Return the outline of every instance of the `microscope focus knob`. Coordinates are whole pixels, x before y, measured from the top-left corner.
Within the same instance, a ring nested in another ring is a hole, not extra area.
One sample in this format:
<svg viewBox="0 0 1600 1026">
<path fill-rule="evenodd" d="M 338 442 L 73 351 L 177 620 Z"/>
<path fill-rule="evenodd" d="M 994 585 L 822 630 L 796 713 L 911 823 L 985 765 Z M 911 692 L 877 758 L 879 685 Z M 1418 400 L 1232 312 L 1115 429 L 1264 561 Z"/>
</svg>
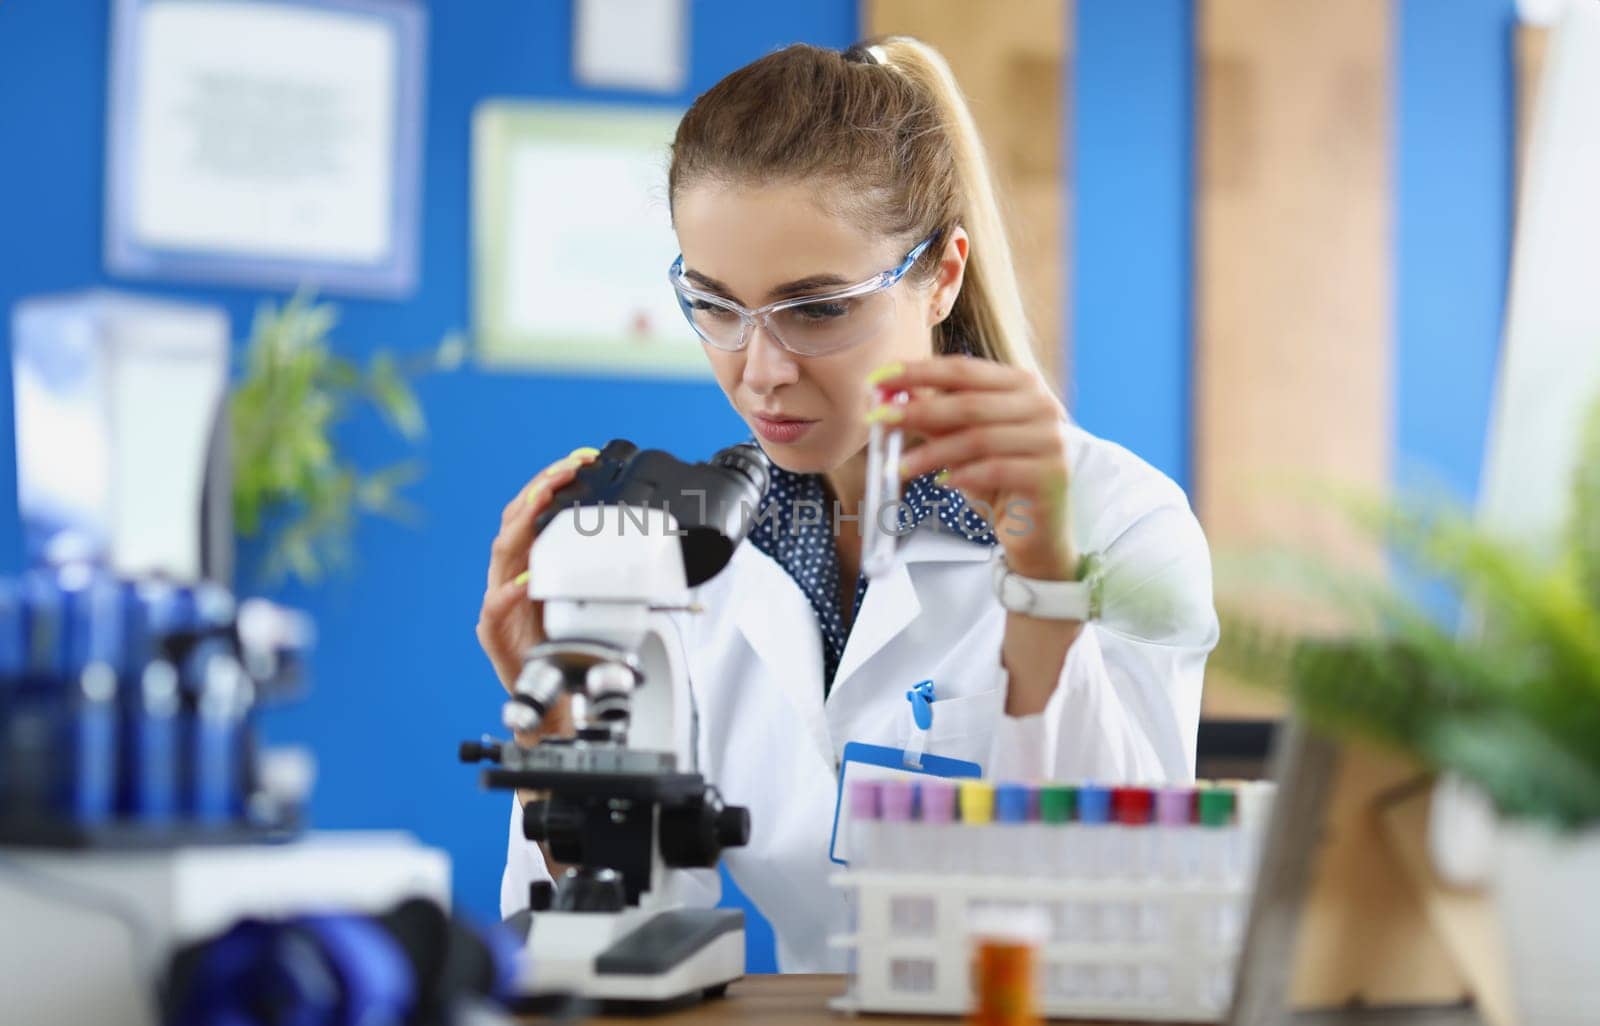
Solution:
<svg viewBox="0 0 1600 1026">
<path fill-rule="evenodd" d="M 458 755 L 461 762 L 471 764 L 481 762 L 499 763 L 500 759 L 499 744 L 487 739 L 478 741 L 464 741 L 459 744 Z"/>
<path fill-rule="evenodd" d="M 529 800 L 523 806 L 523 833 L 527 840 L 540 843 L 549 839 L 549 825 L 547 821 L 548 802 L 541 800 Z"/>
<path fill-rule="evenodd" d="M 716 824 L 717 840 L 722 848 L 742 847 L 748 844 L 751 831 L 751 823 L 749 811 L 745 806 L 725 806 L 717 813 Z"/>
</svg>

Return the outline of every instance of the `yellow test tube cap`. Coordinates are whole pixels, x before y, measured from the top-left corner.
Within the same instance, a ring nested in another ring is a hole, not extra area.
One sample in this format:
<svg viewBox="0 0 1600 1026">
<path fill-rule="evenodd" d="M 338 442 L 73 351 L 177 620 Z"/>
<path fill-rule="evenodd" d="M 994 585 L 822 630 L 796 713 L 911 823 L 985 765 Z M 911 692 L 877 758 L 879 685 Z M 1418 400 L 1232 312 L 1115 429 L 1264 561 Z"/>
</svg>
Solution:
<svg viewBox="0 0 1600 1026">
<path fill-rule="evenodd" d="M 967 823 L 987 824 L 993 822 L 995 796 L 993 785 L 987 781 L 977 780 L 964 780 L 959 785 L 959 808 L 961 821 Z"/>
</svg>

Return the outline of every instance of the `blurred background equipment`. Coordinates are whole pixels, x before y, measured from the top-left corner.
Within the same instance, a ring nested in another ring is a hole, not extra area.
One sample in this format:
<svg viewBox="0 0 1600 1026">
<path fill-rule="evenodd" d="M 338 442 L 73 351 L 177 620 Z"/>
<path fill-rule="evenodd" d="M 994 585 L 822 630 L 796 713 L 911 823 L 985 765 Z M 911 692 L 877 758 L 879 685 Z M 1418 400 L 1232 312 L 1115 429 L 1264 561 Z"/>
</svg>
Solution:
<svg viewBox="0 0 1600 1026">
<path fill-rule="evenodd" d="M 155 300 L 121 293 L 95 292 L 27 299 L 13 311 L 11 356 L 16 428 L 17 492 L 26 564 L 94 563 L 122 575 L 160 575 L 182 582 L 231 581 L 233 544 L 227 454 L 228 323 L 217 307 Z"/>
<path fill-rule="evenodd" d="M 506 994 L 513 970 L 514 943 L 509 932 L 498 925 L 483 931 L 450 916 L 443 906 L 426 898 L 410 898 L 379 914 L 318 913 L 271 920 L 251 916 L 215 936 L 188 946 L 175 955 L 164 986 L 165 1021 L 173 1026 L 270 1026 L 290 1022 L 312 1026 L 365 1026 L 379 1022 L 407 1026 L 445 1026 L 504 1022 L 491 1009 Z"/>
<path fill-rule="evenodd" d="M 27 301 L 19 306 L 14 356 L 21 521 L 28 526 L 28 565 L 20 575 L 0 576 L 0 915 L 7 1018 L 22 1022 L 155 1022 L 164 961 L 172 951 L 242 916 L 377 908 L 415 896 L 449 901 L 449 858 L 400 834 L 297 840 L 313 773 L 309 753 L 260 745 L 259 718 L 265 702 L 301 691 L 314 635 L 309 617 L 264 599 L 238 600 L 220 578 L 232 564 L 225 403 L 226 320 L 217 311 L 105 294 Z M 392 1021 L 440 1021 L 432 982 L 396 951 L 382 957 L 370 943 L 348 944 L 360 920 L 325 916 L 303 922 L 301 934 L 324 944 L 321 968 L 295 956 L 306 944 L 292 941 L 248 955 L 268 978 L 262 991 L 309 1008 L 345 1011 L 372 986 L 406 984 L 378 1002 Z M 250 975 L 230 954 L 194 963 L 178 1022 L 238 1022 L 208 987 L 220 975 Z M 417 956 L 427 959 L 455 940 L 439 916 L 430 936 L 412 913 L 397 913 Z M 232 976 L 216 986 L 238 997 Z"/>
</svg>

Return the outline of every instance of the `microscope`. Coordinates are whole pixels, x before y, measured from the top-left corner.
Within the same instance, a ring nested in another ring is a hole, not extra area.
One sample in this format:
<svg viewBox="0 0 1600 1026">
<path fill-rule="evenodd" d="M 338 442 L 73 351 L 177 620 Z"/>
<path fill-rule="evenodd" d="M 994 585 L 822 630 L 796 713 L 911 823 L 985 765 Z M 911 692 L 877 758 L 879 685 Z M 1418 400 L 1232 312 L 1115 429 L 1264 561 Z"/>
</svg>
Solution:
<svg viewBox="0 0 1600 1026">
<path fill-rule="evenodd" d="M 707 463 L 691 464 L 617 438 L 608 443 L 540 515 L 530 556 L 529 599 L 542 601 L 545 641 L 529 649 L 502 720 L 512 732 L 531 732 L 565 697 L 575 726 L 572 737 L 545 737 L 529 747 L 488 738 L 461 744 L 463 762 L 487 762 L 482 783 L 492 789 L 536 789 L 545 795 L 523 806 L 523 829 L 528 840 L 546 843 L 553 860 L 570 866 L 558 882 L 535 882 L 523 920 L 529 928 L 516 990 L 526 1001 L 559 995 L 630 1004 L 680 1003 L 718 995 L 745 970 L 744 916 L 740 910 L 686 907 L 683 870 L 716 867 L 722 850 L 749 842 L 749 810 L 727 804 L 697 770 L 698 726 L 692 689 L 672 613 L 688 611 L 687 590 L 712 578 L 730 562 L 768 485 L 769 468 L 761 448 L 748 442 L 721 450 Z"/>
</svg>

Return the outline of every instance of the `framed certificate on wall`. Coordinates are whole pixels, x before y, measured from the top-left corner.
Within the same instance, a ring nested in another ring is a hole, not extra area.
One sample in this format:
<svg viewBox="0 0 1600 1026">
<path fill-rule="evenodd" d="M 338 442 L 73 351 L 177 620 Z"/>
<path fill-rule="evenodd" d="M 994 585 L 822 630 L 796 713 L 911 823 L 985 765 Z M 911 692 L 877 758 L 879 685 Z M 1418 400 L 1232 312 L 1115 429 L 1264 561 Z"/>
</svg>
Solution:
<svg viewBox="0 0 1600 1026">
<path fill-rule="evenodd" d="M 425 13 L 416 0 L 114 0 L 108 113 L 105 252 L 108 272 L 131 277 L 202 280 L 255 286 L 310 287 L 326 292 L 398 296 L 411 292 L 416 281 L 424 79 Z"/>
<path fill-rule="evenodd" d="M 499 368 L 665 378 L 711 378 L 701 343 L 683 317 L 666 273 L 678 251 L 665 195 L 669 152 L 680 113 L 671 109 L 495 100 L 479 104 L 473 122 L 473 318 L 479 362 Z"/>
</svg>

